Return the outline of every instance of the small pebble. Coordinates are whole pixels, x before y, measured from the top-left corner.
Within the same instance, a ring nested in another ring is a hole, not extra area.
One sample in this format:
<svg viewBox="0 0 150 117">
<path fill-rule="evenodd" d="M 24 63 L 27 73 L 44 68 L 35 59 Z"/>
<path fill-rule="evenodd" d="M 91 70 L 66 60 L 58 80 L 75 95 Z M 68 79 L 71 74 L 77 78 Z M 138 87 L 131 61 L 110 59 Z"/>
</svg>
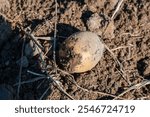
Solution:
<svg viewBox="0 0 150 117">
<path fill-rule="evenodd" d="M 86 23 L 89 29 L 89 30 L 93 31 L 100 28 L 101 26 L 100 21 L 101 23 L 102 18 L 101 20 L 101 17 L 96 13 L 92 15 L 87 22 L 88 23 Z"/>
<path fill-rule="evenodd" d="M 28 57 L 33 57 L 37 55 L 38 53 L 39 55 L 39 52 L 37 46 L 33 43 L 34 42 L 30 40 L 30 42 L 26 44 L 25 49 L 25 55 Z"/>
</svg>

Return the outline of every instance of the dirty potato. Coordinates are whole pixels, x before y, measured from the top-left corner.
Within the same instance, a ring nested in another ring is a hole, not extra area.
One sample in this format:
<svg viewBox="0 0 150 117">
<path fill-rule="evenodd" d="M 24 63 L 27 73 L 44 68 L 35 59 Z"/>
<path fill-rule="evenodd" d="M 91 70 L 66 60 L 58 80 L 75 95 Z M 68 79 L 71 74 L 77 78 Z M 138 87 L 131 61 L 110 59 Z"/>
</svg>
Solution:
<svg viewBox="0 0 150 117">
<path fill-rule="evenodd" d="M 92 69 L 98 63 L 101 58 L 103 54 L 104 48 L 104 46 L 99 37 L 99 36 L 94 33 L 86 31 L 87 32 L 79 32 L 72 35 L 64 41 L 60 48 L 59 52 L 60 62 L 61 66 L 62 64 L 63 69 L 70 73 L 80 73 L 88 71 Z"/>
</svg>

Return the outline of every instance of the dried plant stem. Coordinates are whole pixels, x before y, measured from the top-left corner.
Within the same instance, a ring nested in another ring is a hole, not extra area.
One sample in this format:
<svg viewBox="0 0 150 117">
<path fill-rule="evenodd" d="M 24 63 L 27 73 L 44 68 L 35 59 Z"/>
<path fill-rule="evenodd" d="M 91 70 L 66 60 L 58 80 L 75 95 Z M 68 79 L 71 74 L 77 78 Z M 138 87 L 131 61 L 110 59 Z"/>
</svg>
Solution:
<svg viewBox="0 0 150 117">
<path fill-rule="evenodd" d="M 127 80 L 127 77 L 125 76 L 127 76 L 124 71 L 123 68 L 122 64 L 121 64 L 112 51 L 113 50 L 110 50 L 108 46 L 101 40 L 103 43 L 106 49 L 109 51 L 116 63 L 116 64 L 120 66 L 119 72 L 125 81 L 130 85 L 131 85 L 131 82 Z M 109 22 L 106 26 L 103 32 L 102 31 L 102 36 L 103 38 L 108 27 L 113 20 L 115 16 L 119 10 L 123 2 L 123 0 L 119 0 L 121 1 L 118 1 L 118 3 L 114 12 L 112 16 L 109 21 Z"/>
<path fill-rule="evenodd" d="M 116 8 L 111 18 L 112 21 L 115 17 L 121 6 L 124 0 L 119 0 Z"/>
<path fill-rule="evenodd" d="M 42 84 L 47 80 L 45 78 L 44 80 L 40 82 L 36 88 L 37 89 L 39 89 Z"/>
<path fill-rule="evenodd" d="M 130 83 L 132 82 L 128 81 L 126 76 L 127 76 L 123 69 L 123 66 L 119 61 L 114 54 L 104 42 L 104 44 L 105 48 L 110 52 L 113 58 L 117 65 L 119 65 L 120 69 L 119 67 L 119 72 L 125 81 L 130 85 L 132 84 Z"/>
<path fill-rule="evenodd" d="M 45 75 L 41 74 L 28 70 L 27 71 L 27 72 L 33 75 L 37 76 L 46 77 Z"/>
<path fill-rule="evenodd" d="M 129 44 L 131 45 L 125 46 L 120 46 L 116 48 L 110 50 L 113 51 L 120 49 L 129 48 L 135 46 L 133 45 Z"/>
<path fill-rule="evenodd" d="M 36 78 L 35 78 L 31 80 L 24 81 L 19 83 L 14 84 L 14 86 L 18 85 L 21 84 L 19 85 L 31 83 L 42 79 L 45 79 L 47 77 L 38 77 Z"/>
<path fill-rule="evenodd" d="M 124 0 L 119 0 L 117 4 L 116 8 L 113 14 L 109 20 L 109 21 L 101 35 L 103 38 L 105 34 L 107 30 L 107 29 L 111 23 L 114 19 L 122 4 Z"/>
<path fill-rule="evenodd" d="M 22 61 L 23 54 L 25 43 L 25 39 L 23 37 L 23 43 L 21 53 L 21 62 L 19 72 L 19 81 L 17 91 L 17 97 L 19 100 L 19 96 L 21 84 L 21 79 L 22 75 L 21 77 L 22 72 L 22 68 L 23 60 Z"/>
<path fill-rule="evenodd" d="M 52 37 L 33 37 L 37 40 L 40 40 L 51 41 L 55 39 Z"/>
<path fill-rule="evenodd" d="M 53 57 L 55 68 L 56 70 L 56 43 L 57 29 L 57 0 L 55 0 L 55 18 L 54 31 L 54 36 L 53 49 Z"/>
<path fill-rule="evenodd" d="M 46 94 L 50 89 L 50 87 L 48 87 L 44 92 L 40 98 L 38 99 L 41 100 L 42 100 Z"/>
</svg>

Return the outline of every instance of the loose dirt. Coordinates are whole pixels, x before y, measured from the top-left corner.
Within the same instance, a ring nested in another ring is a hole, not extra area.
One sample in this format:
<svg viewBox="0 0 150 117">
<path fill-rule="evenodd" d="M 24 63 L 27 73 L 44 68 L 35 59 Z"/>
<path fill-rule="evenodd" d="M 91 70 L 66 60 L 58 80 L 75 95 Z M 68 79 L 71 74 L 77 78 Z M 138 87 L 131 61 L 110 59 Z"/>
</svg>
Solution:
<svg viewBox="0 0 150 117">
<path fill-rule="evenodd" d="M 118 0 L 57 0 L 57 21 L 56 60 L 57 68 L 64 69 L 58 64 L 59 57 L 57 54 L 59 47 L 64 40 L 72 34 L 79 31 L 90 31 L 99 35 L 105 44 L 110 50 L 106 49 L 103 56 L 97 65 L 91 70 L 84 73 L 80 73 L 72 74 L 78 86 L 80 86 L 85 89 L 79 88 L 69 80 L 71 77 L 66 73 L 59 70 L 55 74 L 55 67 L 53 59 L 53 40 L 46 40 L 38 39 L 38 42 L 44 49 L 38 53 L 35 42 L 30 48 L 28 43 L 32 40 L 31 35 L 35 37 L 54 37 L 56 16 L 55 1 L 53 0 L 9 0 L 3 6 L 0 1 L 0 70 L 0 84 L 8 85 L 13 88 L 12 95 L 13 93 L 13 99 L 59 99 L 70 99 L 53 84 L 53 81 L 49 78 L 38 80 L 38 78 L 43 76 L 31 73 L 31 71 L 42 75 L 48 75 L 54 79 L 61 87 L 65 91 L 74 99 L 84 100 L 84 99 L 88 100 L 115 99 L 150 99 L 150 87 L 149 83 L 150 77 L 150 4 L 149 0 L 124 0 L 113 20 L 110 20 L 117 6 Z M 21 84 L 25 81 L 31 81 L 20 85 L 18 89 L 18 82 L 21 77 Z M 118 65 L 116 58 L 121 63 Z M 144 84 L 146 80 L 148 84 Z"/>
</svg>

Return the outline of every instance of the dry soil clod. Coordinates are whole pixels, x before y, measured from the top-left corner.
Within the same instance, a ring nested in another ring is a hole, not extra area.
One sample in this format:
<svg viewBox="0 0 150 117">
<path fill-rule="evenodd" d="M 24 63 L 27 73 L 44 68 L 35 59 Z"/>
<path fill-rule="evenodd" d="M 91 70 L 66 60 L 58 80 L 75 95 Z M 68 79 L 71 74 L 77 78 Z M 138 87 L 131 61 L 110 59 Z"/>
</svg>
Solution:
<svg viewBox="0 0 150 117">
<path fill-rule="evenodd" d="M 95 67 L 97 63 L 98 63 L 101 58 L 103 54 L 104 48 L 104 46 L 99 37 L 99 36 L 94 33 L 86 31 L 87 32 L 79 32 L 72 35 L 64 41 L 64 42 L 60 48 L 59 53 L 60 60 L 60 64 L 62 65 L 64 69 L 70 73 L 78 73 L 85 72 L 90 70 L 94 67 Z"/>
<path fill-rule="evenodd" d="M 0 0 L 0 12 L 5 12 L 9 10 L 10 8 L 10 4 L 8 0 Z"/>
</svg>

